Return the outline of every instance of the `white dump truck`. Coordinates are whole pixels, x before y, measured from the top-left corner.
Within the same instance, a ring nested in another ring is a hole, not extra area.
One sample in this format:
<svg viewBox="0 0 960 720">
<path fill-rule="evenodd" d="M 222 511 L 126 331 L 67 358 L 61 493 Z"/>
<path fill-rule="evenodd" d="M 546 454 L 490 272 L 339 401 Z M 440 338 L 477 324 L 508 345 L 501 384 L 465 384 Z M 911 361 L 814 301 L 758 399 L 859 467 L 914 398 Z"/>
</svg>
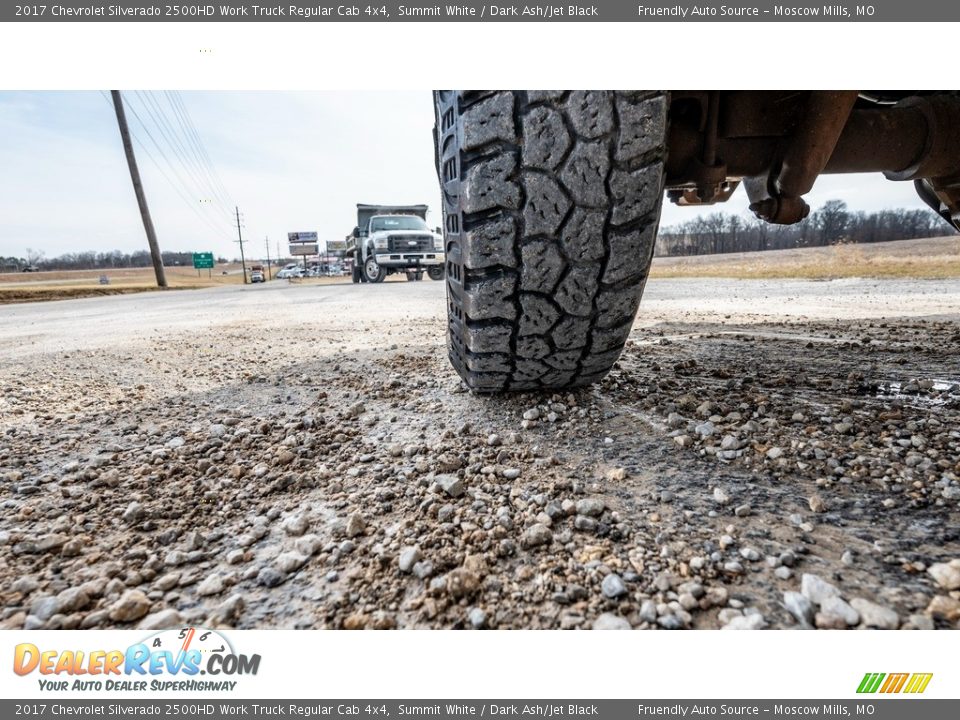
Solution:
<svg viewBox="0 0 960 720">
<path fill-rule="evenodd" d="M 347 240 L 346 256 L 353 258 L 353 282 L 380 283 L 390 274 L 404 272 L 409 280 L 421 280 L 425 270 L 432 280 L 443 280 L 445 258 L 442 233 L 429 229 L 425 219 L 428 209 L 427 205 L 392 206 L 357 204 L 357 225 Z"/>
</svg>

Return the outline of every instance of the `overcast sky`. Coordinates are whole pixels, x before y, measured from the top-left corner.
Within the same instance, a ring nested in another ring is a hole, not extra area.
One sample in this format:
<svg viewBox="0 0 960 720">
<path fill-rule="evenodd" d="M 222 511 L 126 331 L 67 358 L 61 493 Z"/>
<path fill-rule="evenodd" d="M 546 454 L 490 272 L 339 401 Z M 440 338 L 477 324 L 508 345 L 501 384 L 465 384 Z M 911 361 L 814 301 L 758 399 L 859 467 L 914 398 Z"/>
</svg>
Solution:
<svg viewBox="0 0 960 720">
<path fill-rule="evenodd" d="M 272 254 L 288 232 L 317 230 L 321 239 L 342 239 L 355 225 L 355 203 L 401 204 L 426 203 L 431 207 L 430 226 L 441 225 L 439 195 L 433 161 L 431 93 L 425 92 L 316 92 L 294 93 L 250 92 L 185 92 L 180 95 L 226 192 L 212 193 L 204 165 L 194 157 L 169 94 L 128 92 L 126 99 L 147 125 L 149 136 L 133 113 L 128 113 L 131 129 L 144 145 L 134 144 L 162 250 L 209 251 L 230 257 L 238 256 L 235 224 L 226 207 L 232 200 L 241 207 L 248 257 L 263 257 L 264 238 L 269 236 Z M 112 107 L 101 92 L 0 93 L 0 255 L 23 256 L 29 247 L 42 251 L 49 257 L 72 251 L 140 250 L 147 246 L 125 162 Z M 823 176 L 808 198 L 815 209 L 829 198 L 843 198 L 853 210 L 874 210 L 893 207 L 923 207 L 909 183 L 892 183 L 878 176 Z M 690 219 L 701 211 L 664 205 L 664 225 Z M 746 211 L 747 201 L 741 188 L 726 205 L 701 210 Z M 173 163 L 170 168 L 154 140 Z"/>
</svg>

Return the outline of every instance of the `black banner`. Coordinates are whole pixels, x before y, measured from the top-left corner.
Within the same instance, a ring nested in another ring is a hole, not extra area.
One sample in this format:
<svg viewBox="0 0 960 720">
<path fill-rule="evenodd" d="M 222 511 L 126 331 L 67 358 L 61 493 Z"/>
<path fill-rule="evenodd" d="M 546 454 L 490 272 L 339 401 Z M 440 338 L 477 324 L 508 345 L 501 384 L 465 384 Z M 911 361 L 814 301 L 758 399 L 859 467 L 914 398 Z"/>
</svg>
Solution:
<svg viewBox="0 0 960 720">
<path fill-rule="evenodd" d="M 230 22 L 612 22 L 936 22 L 960 20 L 960 4 L 943 0 L 918 0 L 908 3 L 898 0 L 874 0 L 864 3 L 771 2 L 767 0 L 746 3 L 694 2 L 599 0 L 591 3 L 529 2 L 482 2 L 475 0 L 433 4 L 420 0 L 378 2 L 332 3 L 303 0 L 288 2 L 252 2 L 248 0 L 222 0 L 218 2 L 162 3 L 145 0 L 64 0 L 56 2 L 3 4 L 0 8 L 0 21 L 11 22 Z"/>
</svg>

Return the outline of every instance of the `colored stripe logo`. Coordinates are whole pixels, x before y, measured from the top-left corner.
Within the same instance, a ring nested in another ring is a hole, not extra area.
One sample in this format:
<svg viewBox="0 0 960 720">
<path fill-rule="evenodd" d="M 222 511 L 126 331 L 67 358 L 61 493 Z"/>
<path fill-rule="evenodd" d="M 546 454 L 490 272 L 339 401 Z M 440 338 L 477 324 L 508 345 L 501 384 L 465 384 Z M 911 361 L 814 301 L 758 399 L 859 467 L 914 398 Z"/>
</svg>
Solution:
<svg viewBox="0 0 960 720">
<path fill-rule="evenodd" d="M 871 673 L 867 672 L 864 676 L 856 691 L 859 694 L 873 694 L 877 693 L 886 694 L 919 694 L 924 692 L 933 677 L 933 673 Z"/>
</svg>

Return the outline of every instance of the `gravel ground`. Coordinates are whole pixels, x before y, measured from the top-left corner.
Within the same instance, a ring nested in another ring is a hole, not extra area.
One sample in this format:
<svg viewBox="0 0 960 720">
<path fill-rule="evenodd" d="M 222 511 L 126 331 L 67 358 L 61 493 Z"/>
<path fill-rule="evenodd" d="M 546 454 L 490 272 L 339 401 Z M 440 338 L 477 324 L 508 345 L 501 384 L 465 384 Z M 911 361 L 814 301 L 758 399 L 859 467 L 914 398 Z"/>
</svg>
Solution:
<svg viewBox="0 0 960 720">
<path fill-rule="evenodd" d="M 637 326 L 617 369 L 598 387 L 556 395 L 475 396 L 465 392 L 443 354 L 443 284 L 268 286 L 144 294 L 5 307 L 0 318 L 0 559 L 3 628 L 166 627 L 184 623 L 251 628 L 958 628 L 960 615 L 960 281 L 739 282 L 686 280 L 650 282 Z"/>
</svg>

